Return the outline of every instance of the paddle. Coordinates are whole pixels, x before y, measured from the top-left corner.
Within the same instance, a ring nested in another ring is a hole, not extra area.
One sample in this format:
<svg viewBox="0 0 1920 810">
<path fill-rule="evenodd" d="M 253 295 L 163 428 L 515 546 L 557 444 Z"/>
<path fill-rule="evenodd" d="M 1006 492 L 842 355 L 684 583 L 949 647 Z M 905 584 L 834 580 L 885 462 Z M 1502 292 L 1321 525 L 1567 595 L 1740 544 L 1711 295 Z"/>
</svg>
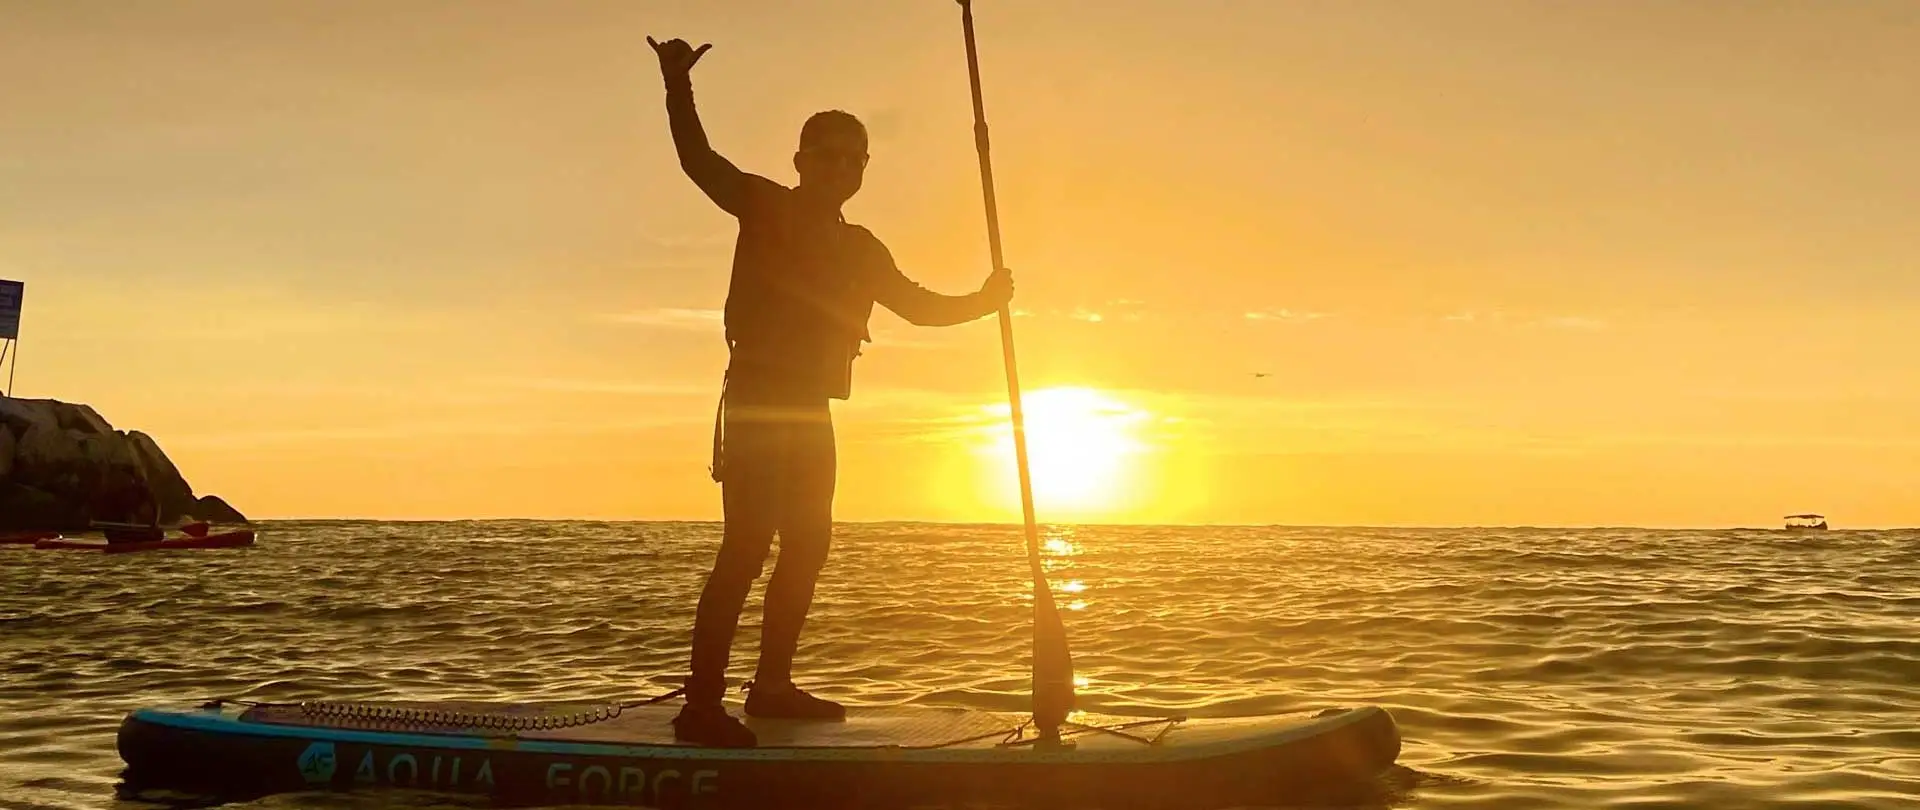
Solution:
<svg viewBox="0 0 1920 810">
<path fill-rule="evenodd" d="M 1011 314 L 1006 304 L 1001 306 L 998 316 L 1010 402 L 1010 410 L 1023 511 L 1028 557 L 1034 589 L 1034 643 L 1031 693 L 1033 718 L 1044 742 L 1059 743 L 1059 727 L 1075 705 L 1072 661 L 1065 629 L 1046 578 L 1041 559 L 1025 436 L 1025 429 L 1014 349 Z M 975 138 L 979 159 L 992 265 L 997 273 L 1004 265 L 990 157 L 988 129 L 985 117 L 970 0 L 956 0 L 961 7 L 975 120 Z"/>
</svg>

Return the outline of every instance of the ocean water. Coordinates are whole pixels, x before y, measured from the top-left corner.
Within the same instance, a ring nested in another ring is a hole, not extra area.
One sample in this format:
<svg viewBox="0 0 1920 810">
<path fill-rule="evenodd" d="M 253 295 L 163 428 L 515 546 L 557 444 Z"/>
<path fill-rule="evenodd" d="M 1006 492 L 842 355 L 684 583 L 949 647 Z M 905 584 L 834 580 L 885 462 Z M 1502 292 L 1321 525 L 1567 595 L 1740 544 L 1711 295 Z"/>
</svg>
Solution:
<svg viewBox="0 0 1920 810">
<path fill-rule="evenodd" d="M 1369 702 L 1390 709 L 1404 736 L 1403 754 L 1369 808 L 1920 808 L 1920 532 L 1438 530 L 1050 527 L 1047 558 L 1073 640 L 1084 708 L 1121 713 L 1271 714 Z M 678 685 L 697 591 L 720 534 L 718 524 L 501 522 L 269 522 L 255 549 L 111 555 L 0 547 L 0 807 L 159 807 L 160 795 L 120 795 L 114 732 L 124 712 L 142 705 L 222 696 L 266 700 L 412 698 L 640 698 Z M 920 703 L 1021 711 L 1030 635 L 1019 527 L 888 524 L 841 526 L 796 667 L 802 684 L 848 703 Z M 443 796 L 299 794 L 254 801 L 260 807 L 460 806 Z M 758 637 L 757 591 L 736 648 L 736 676 L 749 675 Z"/>
</svg>

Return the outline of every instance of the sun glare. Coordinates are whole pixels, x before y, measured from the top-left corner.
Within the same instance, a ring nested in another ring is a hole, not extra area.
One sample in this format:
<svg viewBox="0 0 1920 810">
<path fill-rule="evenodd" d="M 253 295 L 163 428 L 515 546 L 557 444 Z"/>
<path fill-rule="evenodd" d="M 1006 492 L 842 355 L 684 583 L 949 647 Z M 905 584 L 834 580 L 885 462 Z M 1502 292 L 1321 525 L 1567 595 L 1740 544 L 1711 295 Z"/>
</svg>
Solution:
<svg viewBox="0 0 1920 810">
<path fill-rule="evenodd" d="M 1138 432 L 1151 415 L 1094 389 L 1078 387 L 1038 389 L 1023 396 L 1028 449 L 1036 507 L 1064 517 L 1086 517 L 1114 512 L 1136 457 L 1147 449 Z M 997 421 L 988 428 L 989 448 L 1017 500 L 1017 476 L 1011 431 L 1006 420 L 1010 409 L 1005 403 L 988 408 Z"/>
</svg>

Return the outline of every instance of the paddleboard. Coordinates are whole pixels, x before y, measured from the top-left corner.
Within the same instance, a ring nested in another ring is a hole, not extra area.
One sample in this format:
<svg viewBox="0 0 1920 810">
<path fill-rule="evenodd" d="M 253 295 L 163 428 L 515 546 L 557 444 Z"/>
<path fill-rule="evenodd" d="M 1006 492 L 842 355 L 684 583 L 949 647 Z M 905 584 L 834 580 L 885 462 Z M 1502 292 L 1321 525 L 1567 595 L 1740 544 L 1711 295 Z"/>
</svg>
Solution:
<svg viewBox="0 0 1920 810">
<path fill-rule="evenodd" d="M 667 808 L 802 806 L 1004 799 L 1062 805 L 1197 807 L 1290 803 L 1367 783 L 1397 758 L 1401 742 L 1393 719 L 1378 706 L 1331 710 L 1315 715 L 1185 719 L 1076 715 L 1061 730 L 1065 745 L 1038 744 L 1023 715 L 914 706 L 850 707 L 845 722 L 747 719 L 761 743 L 750 749 L 707 748 L 676 743 L 669 723 L 680 701 L 648 704 L 431 702 L 273 703 L 210 702 L 196 707 L 142 708 L 126 715 L 117 737 L 129 784 L 251 797 L 292 791 L 399 788 L 482 795 L 513 804 L 639 804 Z"/>
</svg>

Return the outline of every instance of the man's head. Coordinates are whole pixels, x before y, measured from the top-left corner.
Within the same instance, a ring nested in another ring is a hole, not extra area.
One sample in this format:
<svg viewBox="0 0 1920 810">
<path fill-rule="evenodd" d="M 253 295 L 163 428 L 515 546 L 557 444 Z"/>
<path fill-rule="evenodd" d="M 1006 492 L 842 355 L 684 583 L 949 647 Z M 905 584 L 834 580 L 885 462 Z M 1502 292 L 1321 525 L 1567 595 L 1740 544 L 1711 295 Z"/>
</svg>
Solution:
<svg viewBox="0 0 1920 810">
<path fill-rule="evenodd" d="M 801 132 L 799 149 L 794 156 L 794 165 L 800 177 L 800 187 L 821 193 L 837 204 L 849 199 L 861 188 L 867 159 L 868 138 L 864 125 L 851 114 L 837 110 L 816 113 L 806 121 Z"/>
</svg>

